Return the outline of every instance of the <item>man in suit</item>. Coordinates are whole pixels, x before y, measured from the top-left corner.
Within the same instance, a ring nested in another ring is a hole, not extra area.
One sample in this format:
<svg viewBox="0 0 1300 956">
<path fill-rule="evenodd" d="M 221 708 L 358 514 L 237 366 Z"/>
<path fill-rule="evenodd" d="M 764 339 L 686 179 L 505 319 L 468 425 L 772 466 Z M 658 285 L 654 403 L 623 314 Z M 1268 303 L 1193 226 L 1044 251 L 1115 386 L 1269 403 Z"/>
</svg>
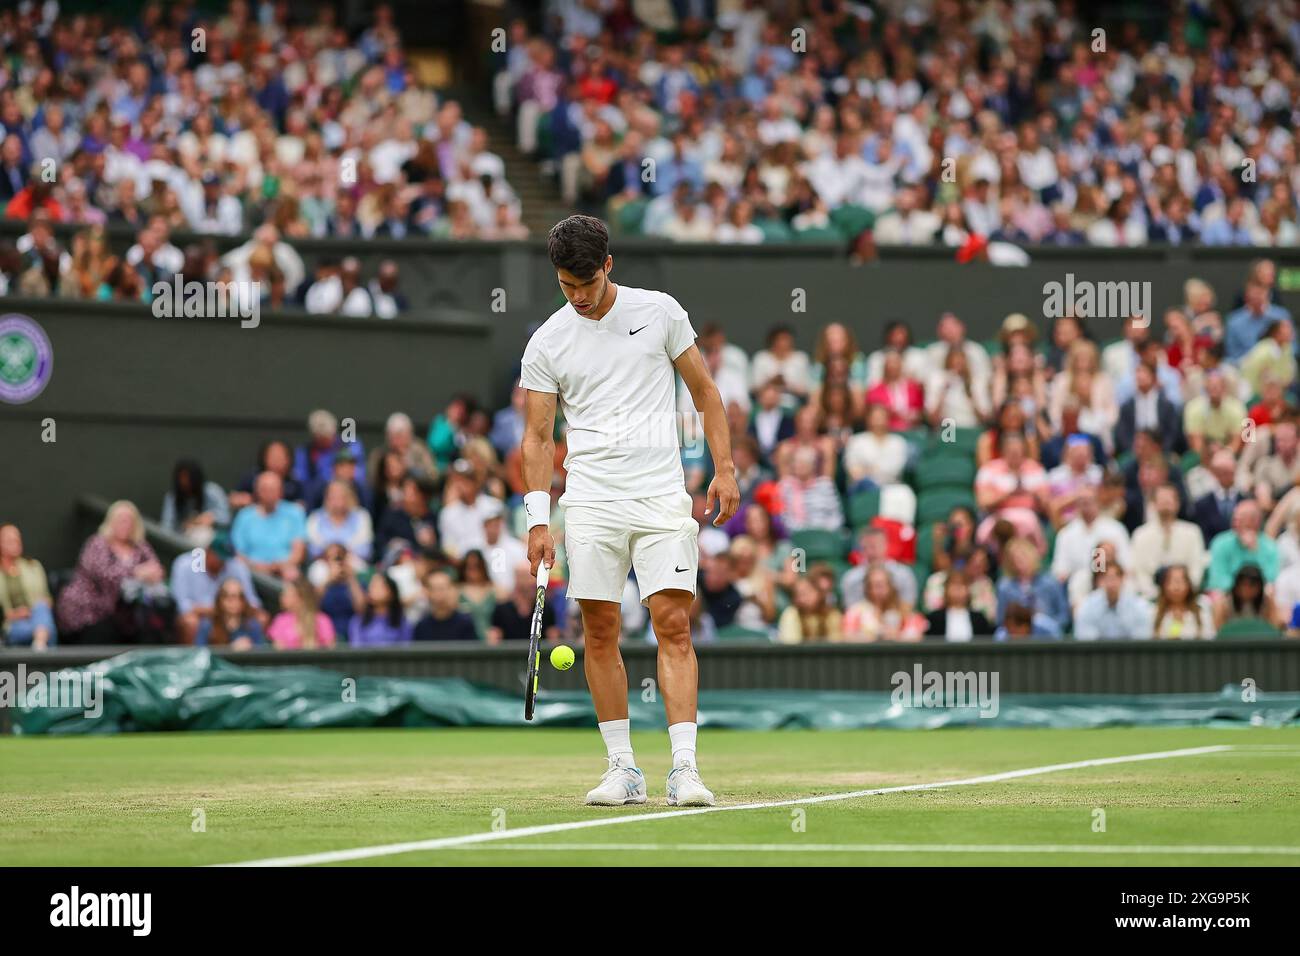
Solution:
<svg viewBox="0 0 1300 956">
<path fill-rule="evenodd" d="M 1164 453 L 1180 452 L 1184 446 L 1180 413 L 1159 386 L 1156 368 L 1142 361 L 1136 368 L 1136 389 L 1134 395 L 1121 405 L 1114 435 L 1116 454 L 1131 450 L 1138 430 L 1152 430 L 1158 433 Z"/>
<path fill-rule="evenodd" d="M 1245 497 L 1236 487 L 1236 462 L 1233 454 L 1222 448 L 1211 457 L 1209 469 L 1216 482 L 1216 488 L 1211 492 L 1195 501 L 1192 511 L 1192 520 L 1200 527 L 1206 546 L 1210 544 L 1215 536 L 1231 528 L 1233 512 L 1239 502 Z"/>
</svg>

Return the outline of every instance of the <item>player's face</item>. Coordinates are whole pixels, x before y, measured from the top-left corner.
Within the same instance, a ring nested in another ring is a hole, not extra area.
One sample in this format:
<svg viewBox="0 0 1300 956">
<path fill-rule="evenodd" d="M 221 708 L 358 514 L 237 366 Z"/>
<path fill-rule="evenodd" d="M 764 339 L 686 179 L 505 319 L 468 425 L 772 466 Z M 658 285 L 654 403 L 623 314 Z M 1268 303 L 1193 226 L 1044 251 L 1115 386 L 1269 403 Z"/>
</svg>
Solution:
<svg viewBox="0 0 1300 956">
<path fill-rule="evenodd" d="M 557 270 L 557 278 L 562 291 L 575 310 L 581 315 L 590 315 L 600 304 L 604 298 L 608 283 L 608 271 L 612 263 L 612 257 L 607 257 L 605 263 L 594 275 L 584 278 L 562 269 Z"/>
</svg>

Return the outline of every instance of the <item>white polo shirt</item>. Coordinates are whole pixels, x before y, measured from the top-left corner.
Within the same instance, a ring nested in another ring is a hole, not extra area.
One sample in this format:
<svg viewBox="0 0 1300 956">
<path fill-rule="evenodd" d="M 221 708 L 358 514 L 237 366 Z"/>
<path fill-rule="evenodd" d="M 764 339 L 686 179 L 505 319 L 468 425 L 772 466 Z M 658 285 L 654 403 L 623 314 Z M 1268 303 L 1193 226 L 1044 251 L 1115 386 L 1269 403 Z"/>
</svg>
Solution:
<svg viewBox="0 0 1300 956">
<path fill-rule="evenodd" d="M 521 386 L 534 391 L 556 393 L 567 424 L 566 489 L 560 503 L 645 498 L 684 490 L 676 401 L 674 360 L 692 344 L 696 337 L 685 310 L 667 293 L 619 286 L 614 305 L 599 321 L 580 316 L 566 301 L 529 340 L 522 359 Z"/>
</svg>

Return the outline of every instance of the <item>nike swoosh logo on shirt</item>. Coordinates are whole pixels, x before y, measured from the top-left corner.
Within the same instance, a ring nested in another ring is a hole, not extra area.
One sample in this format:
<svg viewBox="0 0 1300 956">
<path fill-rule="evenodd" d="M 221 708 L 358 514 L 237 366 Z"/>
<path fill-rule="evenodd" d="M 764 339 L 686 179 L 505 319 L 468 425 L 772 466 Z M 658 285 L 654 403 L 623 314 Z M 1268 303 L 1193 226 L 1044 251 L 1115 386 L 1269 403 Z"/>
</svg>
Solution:
<svg viewBox="0 0 1300 956">
<path fill-rule="evenodd" d="M 689 571 L 690 569 L 689 567 L 685 568 L 675 567 L 675 571 L 679 573 Z"/>
<path fill-rule="evenodd" d="M 628 335 L 634 335 L 648 327 L 648 325 L 635 330 L 630 331 Z"/>
</svg>

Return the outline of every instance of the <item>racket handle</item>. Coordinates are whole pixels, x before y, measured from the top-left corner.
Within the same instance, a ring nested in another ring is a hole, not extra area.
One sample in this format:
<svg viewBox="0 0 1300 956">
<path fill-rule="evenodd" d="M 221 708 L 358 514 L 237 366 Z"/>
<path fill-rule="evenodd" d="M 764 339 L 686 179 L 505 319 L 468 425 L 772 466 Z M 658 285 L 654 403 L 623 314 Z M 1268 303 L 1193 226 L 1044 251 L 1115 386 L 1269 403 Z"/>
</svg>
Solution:
<svg viewBox="0 0 1300 956">
<path fill-rule="evenodd" d="M 548 582 L 549 576 L 549 570 L 543 561 L 539 561 L 536 584 L 537 588 L 544 588 Z"/>
</svg>

